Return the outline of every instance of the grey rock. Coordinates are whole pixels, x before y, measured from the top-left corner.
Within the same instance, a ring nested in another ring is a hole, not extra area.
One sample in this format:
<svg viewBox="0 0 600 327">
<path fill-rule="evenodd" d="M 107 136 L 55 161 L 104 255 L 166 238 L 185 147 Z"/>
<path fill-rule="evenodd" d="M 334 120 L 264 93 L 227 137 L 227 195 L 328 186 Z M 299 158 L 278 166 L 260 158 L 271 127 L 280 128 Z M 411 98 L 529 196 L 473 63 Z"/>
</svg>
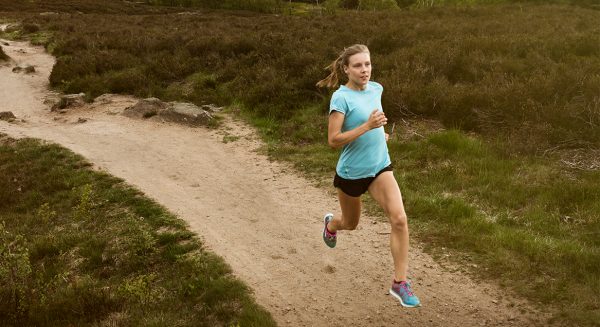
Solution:
<svg viewBox="0 0 600 327">
<path fill-rule="evenodd" d="M 30 65 L 27 65 L 23 67 L 19 66 L 14 67 L 12 70 L 13 73 L 20 73 L 22 72 L 26 74 L 30 74 L 35 72 L 35 67 Z"/>
<path fill-rule="evenodd" d="M 156 115 L 162 110 L 166 109 L 168 106 L 166 103 L 156 98 L 147 98 L 139 101 L 135 105 L 128 107 L 123 111 L 123 115 L 132 118 L 148 118 Z"/>
<path fill-rule="evenodd" d="M 195 126 L 206 125 L 215 118 L 211 114 L 211 113 L 191 103 L 175 102 L 170 102 L 169 107 L 159 113 L 159 116 L 166 121 L 173 122 L 190 126 Z"/>
<path fill-rule="evenodd" d="M 171 122 L 194 127 L 209 124 L 214 118 L 210 112 L 190 103 L 180 102 L 171 102 L 167 103 L 155 98 L 150 98 L 146 99 L 143 99 L 133 106 L 126 108 L 122 114 L 128 117 L 141 119 L 156 116 L 163 122 Z"/>
<path fill-rule="evenodd" d="M 83 106 L 85 103 L 85 93 L 81 93 L 77 94 L 69 94 L 60 96 L 59 102 L 53 104 L 50 111 L 57 111 L 62 113 L 66 109 Z"/>
<path fill-rule="evenodd" d="M 95 98 L 94 101 L 96 103 L 105 104 L 109 104 L 113 102 L 112 97 L 114 97 L 114 94 L 112 94 L 106 93 L 108 94 L 103 94 Z"/>
<path fill-rule="evenodd" d="M 13 122 L 16 118 L 14 114 L 10 111 L 6 111 L 4 112 L 0 112 L 0 120 L 9 121 L 10 123 L 11 119 Z"/>
</svg>

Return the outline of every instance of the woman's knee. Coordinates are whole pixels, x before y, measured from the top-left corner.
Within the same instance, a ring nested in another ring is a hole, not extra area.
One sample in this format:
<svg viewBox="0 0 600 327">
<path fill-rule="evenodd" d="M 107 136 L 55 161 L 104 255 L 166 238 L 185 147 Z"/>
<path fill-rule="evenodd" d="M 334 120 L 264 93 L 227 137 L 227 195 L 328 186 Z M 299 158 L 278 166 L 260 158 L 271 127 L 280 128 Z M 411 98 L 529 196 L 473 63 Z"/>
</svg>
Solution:
<svg viewBox="0 0 600 327">
<path fill-rule="evenodd" d="M 405 213 L 398 213 L 390 215 L 390 220 L 391 228 L 394 229 L 398 230 L 402 230 L 407 228 L 407 217 Z"/>
</svg>

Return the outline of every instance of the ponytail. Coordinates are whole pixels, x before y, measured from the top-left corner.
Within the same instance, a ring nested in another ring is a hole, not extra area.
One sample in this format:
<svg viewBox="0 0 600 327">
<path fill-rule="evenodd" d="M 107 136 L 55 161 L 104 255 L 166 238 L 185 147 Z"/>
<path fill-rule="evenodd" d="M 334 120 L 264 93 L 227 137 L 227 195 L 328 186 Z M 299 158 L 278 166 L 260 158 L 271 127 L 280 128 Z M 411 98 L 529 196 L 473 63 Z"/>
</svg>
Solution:
<svg viewBox="0 0 600 327">
<path fill-rule="evenodd" d="M 330 72 L 329 76 L 324 79 L 317 82 L 316 86 L 319 87 L 335 88 L 339 86 L 340 76 L 345 75 L 343 70 L 344 66 L 348 65 L 349 58 L 353 55 L 358 53 L 369 52 L 368 48 L 364 45 L 360 44 L 356 44 L 344 49 L 340 54 L 337 59 L 333 61 L 330 65 L 325 68 L 325 70 L 329 70 Z"/>
<path fill-rule="evenodd" d="M 337 59 L 333 61 L 330 65 L 325 68 L 325 70 L 329 70 L 330 72 L 329 76 L 324 79 L 315 84 L 319 87 L 336 88 L 339 84 L 340 75 L 343 73 L 343 67 L 342 62 L 343 58 L 341 54 Z"/>
</svg>

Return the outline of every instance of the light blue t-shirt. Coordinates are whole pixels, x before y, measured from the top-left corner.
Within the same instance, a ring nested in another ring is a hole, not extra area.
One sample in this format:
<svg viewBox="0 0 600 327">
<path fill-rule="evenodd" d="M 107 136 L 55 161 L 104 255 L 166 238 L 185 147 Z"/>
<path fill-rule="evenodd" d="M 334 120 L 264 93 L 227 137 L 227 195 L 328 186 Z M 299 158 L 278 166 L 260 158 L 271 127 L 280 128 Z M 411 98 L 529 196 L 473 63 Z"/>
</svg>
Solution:
<svg viewBox="0 0 600 327">
<path fill-rule="evenodd" d="M 337 164 L 336 171 L 339 176 L 345 179 L 358 179 L 362 178 L 373 177 L 380 171 L 391 164 L 385 137 L 384 127 L 380 127 L 371 130 L 365 133 L 353 141 L 343 146 L 342 152 Z M 381 96 L 384 88 L 379 84 L 370 80 L 364 90 L 357 91 L 342 85 L 333 93 L 331 100 L 329 113 L 336 111 L 343 113 L 345 115 L 342 127 L 342 132 L 354 129 L 367 121 L 372 111 L 376 109 L 383 111 L 381 103 Z"/>
</svg>

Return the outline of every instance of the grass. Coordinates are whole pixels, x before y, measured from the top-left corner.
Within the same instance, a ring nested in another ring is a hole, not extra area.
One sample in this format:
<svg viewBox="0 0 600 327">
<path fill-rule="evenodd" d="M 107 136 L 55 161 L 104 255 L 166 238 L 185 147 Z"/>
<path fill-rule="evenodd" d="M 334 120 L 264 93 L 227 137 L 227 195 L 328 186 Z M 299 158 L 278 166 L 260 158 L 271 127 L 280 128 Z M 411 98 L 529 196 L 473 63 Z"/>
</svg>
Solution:
<svg viewBox="0 0 600 327">
<path fill-rule="evenodd" d="M 140 14 L 121 13 L 117 14 L 93 13 L 73 16 L 59 15 L 21 17 L 26 26 L 39 26 L 42 30 L 31 33 L 58 58 L 50 79 L 51 85 L 68 93 L 86 92 L 90 98 L 105 93 L 127 93 L 145 97 L 154 96 L 167 100 L 185 100 L 199 104 L 212 102 L 226 105 L 238 100 L 260 116 L 284 123 L 296 115 L 301 115 L 306 107 L 319 107 L 325 112 L 329 91 L 315 88 L 315 82 L 325 76 L 323 69 L 342 47 L 357 42 L 366 43 L 371 49 L 375 64 L 374 79 L 387 86 L 382 103 L 393 121 L 412 116 L 438 118 L 446 127 L 476 132 L 489 139 L 505 138 L 514 152 L 531 154 L 558 147 L 562 149 L 587 149 L 600 146 L 600 102 L 597 96 L 600 85 L 600 47 L 597 43 L 599 11 L 570 6 L 498 5 L 494 6 L 446 7 L 402 11 L 358 13 L 347 11 L 333 15 L 272 15 L 222 11 L 194 11 L 181 15 L 166 7 L 162 15 L 153 14 L 147 7 L 140 7 Z M 336 27 L 345 24 L 349 27 L 340 32 Z M 57 7 L 60 0 L 49 1 Z"/>
<path fill-rule="evenodd" d="M 179 8 L 120 5 L 113 1 L 101 8 L 88 1 L 46 1 L 42 10 L 0 1 L 8 16 L 41 28 L 25 37 L 51 32 L 43 43 L 58 58 L 51 77 L 52 86 L 68 93 L 85 92 L 91 97 L 107 92 L 159 97 L 164 100 L 185 100 L 200 104 L 208 102 L 239 107 L 238 113 L 259 128 L 267 144 L 266 152 L 274 158 L 292 161 L 298 169 L 328 185 L 338 154 L 326 147 L 326 113 L 330 91 L 316 89 L 314 83 L 325 76 L 324 68 L 342 47 L 361 41 L 370 47 L 374 64 L 374 78 L 385 86 L 383 105 L 389 118 L 403 134 L 394 136 L 389 145 L 414 235 L 435 255 L 443 246 L 464 255 L 464 273 L 495 280 L 540 305 L 551 307 L 559 325 L 597 326 L 600 319 L 599 293 L 600 179 L 598 170 L 560 164 L 561 155 L 573 150 L 590 153 L 600 147 L 600 49 L 598 41 L 600 12 L 575 6 L 517 4 L 485 6 L 445 6 L 389 12 L 336 11 L 334 15 L 312 15 L 307 11 L 297 15 L 273 15 L 227 11 L 192 11 L 182 16 Z M 66 12 L 81 11 L 85 13 L 43 16 L 23 13 L 62 7 Z M 432 120 L 440 121 L 444 128 L 420 128 L 421 123 Z M 467 269 L 473 263 L 482 269 Z M 235 141 L 224 135 L 223 142 Z"/>
<path fill-rule="evenodd" d="M 447 249 L 454 251 L 451 262 L 460 264 L 461 272 L 479 278 L 494 280 L 538 305 L 553 310 L 552 321 L 561 325 L 584 326 L 597 326 L 600 321 L 600 279 L 600 171 L 569 169 L 554 160 L 532 156 L 510 154 L 501 148 L 502 144 L 483 141 L 480 137 L 457 130 L 437 130 L 422 128 L 417 133 L 392 136 L 389 147 L 397 179 L 402 191 L 413 234 L 428 251 L 443 261 Z M 272 122 L 246 116 L 248 120 L 258 127 L 267 143 L 266 151 L 271 157 L 292 162 L 297 169 L 304 172 L 322 186 L 331 187 L 331 176 L 339 153 L 326 147 L 325 132 L 313 130 L 316 136 L 321 135 L 322 142 L 299 146 L 278 139 Z M 383 212 L 367 197 L 366 207 L 369 212 L 384 219 Z M 284 125 L 303 126 L 309 121 L 292 119 Z M 326 115 L 321 115 L 321 129 L 325 129 Z M 317 114 L 311 119 L 320 119 Z"/>
<path fill-rule="evenodd" d="M 234 278 L 223 260 L 205 249 L 195 235 L 187 229 L 185 223 L 117 178 L 92 170 L 84 159 L 61 147 L 30 139 L 16 140 L 0 136 L 0 297 L 0 320 L 7 326 L 43 326 L 66 325 L 88 326 L 109 325 L 194 326 L 275 326 L 270 314 L 255 304 L 246 285 Z"/>
</svg>

